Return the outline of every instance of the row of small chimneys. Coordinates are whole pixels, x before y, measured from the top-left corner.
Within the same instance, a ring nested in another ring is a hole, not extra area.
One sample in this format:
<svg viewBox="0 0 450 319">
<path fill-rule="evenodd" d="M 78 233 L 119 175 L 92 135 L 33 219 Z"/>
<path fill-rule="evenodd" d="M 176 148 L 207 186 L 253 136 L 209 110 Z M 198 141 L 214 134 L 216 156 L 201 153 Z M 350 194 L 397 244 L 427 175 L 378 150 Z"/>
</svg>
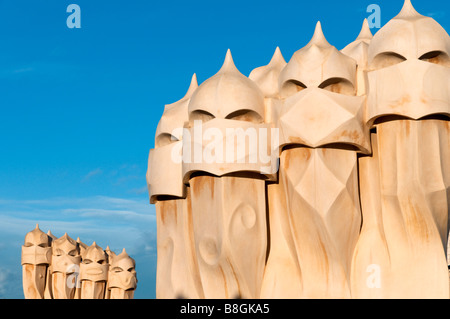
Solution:
<svg viewBox="0 0 450 319">
<path fill-rule="evenodd" d="M 57 239 L 50 231 L 46 234 L 40 230 L 38 223 L 35 229 L 26 234 L 25 243 L 22 247 L 21 263 L 23 270 L 23 291 L 26 299 L 132 299 L 137 285 L 137 278 L 135 268 L 135 261 L 126 253 L 125 249 L 118 255 L 109 249 L 109 246 L 104 250 L 94 242 L 90 247 L 83 243 L 79 238 L 75 241 L 66 234 Z"/>
</svg>

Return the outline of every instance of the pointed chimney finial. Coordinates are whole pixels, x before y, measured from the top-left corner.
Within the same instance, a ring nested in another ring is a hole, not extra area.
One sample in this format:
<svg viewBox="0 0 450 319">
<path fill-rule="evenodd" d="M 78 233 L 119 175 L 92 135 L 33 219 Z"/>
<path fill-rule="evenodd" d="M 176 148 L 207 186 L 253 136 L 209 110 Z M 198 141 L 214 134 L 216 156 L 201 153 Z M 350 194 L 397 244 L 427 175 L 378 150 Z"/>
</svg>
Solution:
<svg viewBox="0 0 450 319">
<path fill-rule="evenodd" d="M 283 56 L 279 47 L 277 46 L 271 60 L 270 59 L 269 66 L 275 65 L 279 63 L 285 64 L 286 62 Z"/>
<path fill-rule="evenodd" d="M 308 44 L 307 46 L 316 45 L 316 46 L 325 47 L 331 46 L 324 36 L 323 30 L 320 21 L 318 21 L 316 25 L 314 33 L 312 38 Z"/>
<path fill-rule="evenodd" d="M 224 62 L 221 68 L 218 73 L 224 72 L 237 71 L 239 72 L 236 67 L 233 60 L 230 49 L 228 49 L 226 55 Z"/>
<path fill-rule="evenodd" d="M 196 73 L 194 73 L 191 79 L 191 82 L 189 87 L 188 90 L 183 98 L 184 99 L 190 98 L 194 92 L 198 87 L 198 85 Z"/>
<path fill-rule="evenodd" d="M 421 17 L 422 15 L 417 12 L 413 6 L 411 0 L 405 0 L 404 4 L 400 12 L 394 19 L 407 19 Z"/>
<path fill-rule="evenodd" d="M 356 40 L 365 40 L 363 39 L 371 40 L 373 37 L 367 18 L 365 18 L 363 23 L 361 31 Z"/>
</svg>

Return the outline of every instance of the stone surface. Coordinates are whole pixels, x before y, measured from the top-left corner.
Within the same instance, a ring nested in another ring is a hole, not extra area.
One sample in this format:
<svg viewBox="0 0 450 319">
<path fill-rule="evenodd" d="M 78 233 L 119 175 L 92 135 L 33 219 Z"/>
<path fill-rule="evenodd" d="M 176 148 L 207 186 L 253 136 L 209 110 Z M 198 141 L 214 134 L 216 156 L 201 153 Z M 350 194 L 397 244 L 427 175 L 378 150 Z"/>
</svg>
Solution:
<svg viewBox="0 0 450 319">
<path fill-rule="evenodd" d="M 163 298 L 449 298 L 449 276 L 447 266 L 450 196 L 450 36 L 436 21 L 417 12 L 410 1 L 406 0 L 400 13 L 372 36 L 367 19 L 355 40 L 340 51 L 328 42 L 319 22 L 309 43 L 285 60 L 278 47 L 267 65 L 255 68 L 248 77 L 239 73 L 228 50 L 223 66 L 216 74 L 199 85 L 192 83 L 185 98 L 165 110 L 157 130 L 155 148 L 150 152 L 147 178 L 151 203 L 156 203 L 158 222 L 158 256 L 157 297 Z M 240 128 L 241 140 L 230 139 Z M 240 148 L 241 156 L 234 156 Z"/>
<path fill-rule="evenodd" d="M 55 237 L 50 231 L 46 234 L 40 230 L 37 224 L 35 229 L 26 234 L 24 243 L 22 247 L 23 289 L 25 299 L 132 299 L 137 286 L 137 280 L 134 261 L 124 250 L 121 254 L 117 255 L 108 248 L 104 250 L 94 242 L 90 247 L 83 243 L 79 238 L 75 241 L 66 233 L 60 238 Z"/>
</svg>

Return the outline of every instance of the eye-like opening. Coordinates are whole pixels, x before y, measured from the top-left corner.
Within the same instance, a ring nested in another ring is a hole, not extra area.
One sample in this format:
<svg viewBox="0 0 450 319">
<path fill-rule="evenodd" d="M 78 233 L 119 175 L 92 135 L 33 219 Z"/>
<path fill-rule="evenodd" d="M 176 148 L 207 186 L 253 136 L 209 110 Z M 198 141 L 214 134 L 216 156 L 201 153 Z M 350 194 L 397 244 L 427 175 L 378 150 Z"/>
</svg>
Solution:
<svg viewBox="0 0 450 319">
<path fill-rule="evenodd" d="M 215 116 L 210 113 L 206 111 L 200 110 L 196 110 L 190 113 L 190 121 L 192 125 L 193 121 L 200 120 L 198 121 L 206 122 L 215 118 Z"/>
<path fill-rule="evenodd" d="M 69 251 L 68 255 L 73 257 L 77 256 L 78 252 L 75 248 L 74 250 Z"/>
<path fill-rule="evenodd" d="M 299 81 L 294 79 L 290 79 L 290 80 L 285 81 L 282 86 L 280 92 L 282 97 L 285 98 L 295 94 L 307 88 L 307 86 L 303 83 Z"/>
<path fill-rule="evenodd" d="M 96 262 L 101 265 L 102 265 L 106 264 L 106 260 L 105 259 L 101 259 Z"/>
<path fill-rule="evenodd" d="M 120 267 L 114 267 L 111 271 L 115 273 L 119 273 L 123 271 L 124 270 Z"/>
<path fill-rule="evenodd" d="M 180 197 L 168 195 L 159 195 L 154 197 L 157 199 L 155 200 L 160 201 L 175 200 L 180 199 Z"/>
<path fill-rule="evenodd" d="M 403 62 L 407 60 L 405 57 L 397 53 L 393 52 L 383 52 L 385 53 L 378 54 L 374 59 L 371 65 L 372 65 L 372 69 L 376 69 L 375 70 L 389 67 Z"/>
<path fill-rule="evenodd" d="M 419 59 L 419 60 L 440 65 L 449 66 L 450 68 L 450 59 L 449 55 L 444 52 L 440 51 L 432 51 L 422 55 Z"/>
<path fill-rule="evenodd" d="M 174 136 L 168 133 L 161 133 L 163 134 L 158 135 L 155 142 L 155 146 L 158 147 L 162 147 L 166 145 L 168 145 L 174 142 L 178 141 L 178 139 Z"/>
<path fill-rule="evenodd" d="M 83 259 L 82 263 L 83 261 L 83 264 L 91 264 L 92 262 L 92 260 L 88 259 Z"/>
<path fill-rule="evenodd" d="M 373 123 L 374 126 L 379 124 L 393 121 L 406 120 L 410 120 L 412 119 L 406 116 L 398 115 L 394 114 L 396 115 L 387 115 L 378 117 Z"/>
<path fill-rule="evenodd" d="M 332 92 L 347 95 L 355 95 L 356 91 L 354 86 L 350 81 L 343 78 L 339 78 L 337 77 L 335 78 L 331 78 L 324 81 L 319 85 L 319 88 Z"/>
<path fill-rule="evenodd" d="M 30 247 L 34 246 L 34 244 L 30 242 L 27 242 L 23 245 L 26 247 Z"/>
<path fill-rule="evenodd" d="M 66 253 L 62 250 L 57 248 L 57 249 L 54 250 L 54 255 L 57 256 L 61 256 L 65 254 Z"/>
<path fill-rule="evenodd" d="M 226 118 L 227 119 L 257 123 L 261 123 L 263 122 L 263 118 L 256 112 L 251 110 L 238 110 L 227 115 Z"/>
<path fill-rule="evenodd" d="M 360 150 L 360 148 L 356 145 L 348 143 L 331 143 L 320 146 L 323 148 L 337 149 L 344 150 L 354 151 L 356 152 Z"/>
<path fill-rule="evenodd" d="M 135 273 L 135 268 L 133 267 L 129 267 L 131 268 L 127 269 L 128 272 Z"/>
</svg>

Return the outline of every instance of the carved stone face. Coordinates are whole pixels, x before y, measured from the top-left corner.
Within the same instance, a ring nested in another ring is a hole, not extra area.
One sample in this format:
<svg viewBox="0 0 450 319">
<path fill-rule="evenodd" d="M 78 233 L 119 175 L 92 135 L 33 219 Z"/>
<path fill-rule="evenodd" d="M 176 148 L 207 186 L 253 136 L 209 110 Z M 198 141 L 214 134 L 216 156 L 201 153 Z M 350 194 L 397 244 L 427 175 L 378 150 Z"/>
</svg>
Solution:
<svg viewBox="0 0 450 319">
<path fill-rule="evenodd" d="M 188 120 L 188 106 L 192 95 L 198 87 L 197 78 L 195 74 L 193 76 L 188 90 L 184 97 L 178 101 L 174 103 L 166 105 L 162 116 L 158 124 L 155 135 L 155 147 L 156 149 L 175 142 L 182 139 L 182 129 Z"/>
<path fill-rule="evenodd" d="M 136 288 L 137 282 L 135 267 L 135 263 L 133 259 L 124 251 L 122 253 L 114 257 L 113 258 L 110 267 L 109 271 L 108 284 L 109 288 L 119 288 L 125 290 L 133 290 Z"/>
<path fill-rule="evenodd" d="M 181 157 L 182 140 L 184 123 L 188 121 L 188 106 L 191 96 L 198 86 L 196 76 L 194 73 L 188 92 L 182 99 L 174 103 L 165 106 L 165 109 L 157 128 L 155 136 L 155 149 L 150 150 L 148 162 L 148 168 L 146 176 L 150 200 L 151 203 L 155 203 L 159 196 L 169 196 L 181 198 L 185 197 L 186 189 L 182 181 L 182 173 L 181 162 L 174 161 L 173 154 L 177 153 Z"/>
<path fill-rule="evenodd" d="M 107 262 L 107 256 L 103 249 L 94 242 L 91 246 L 86 249 L 82 262 L 80 265 L 80 280 L 87 280 L 95 282 L 102 281 L 106 281 L 108 277 L 108 270 L 109 266 Z"/>
<path fill-rule="evenodd" d="M 405 6 L 397 17 L 393 19 L 377 32 L 369 46 L 369 94 L 367 119 L 371 125 L 378 118 L 388 115 L 396 115 L 414 119 L 418 119 L 433 114 L 450 115 L 450 38 L 443 28 L 433 19 L 418 14 L 409 2 L 405 2 Z"/>
<path fill-rule="evenodd" d="M 51 249 L 50 247 L 51 243 L 51 239 L 48 235 L 43 232 L 36 225 L 36 228 L 25 236 L 25 243 L 22 247 L 22 265 L 27 264 L 38 265 L 45 264 L 47 265 L 51 263 Z"/>
<path fill-rule="evenodd" d="M 414 9 L 409 1 L 406 1 L 402 11 L 375 34 L 369 46 L 369 64 L 373 70 L 384 68 L 407 60 L 421 60 L 441 65 L 450 66 L 449 53 L 450 55 L 450 38 L 446 31 L 433 19 L 429 17 L 423 16 Z"/>
<path fill-rule="evenodd" d="M 263 93 L 266 98 L 279 98 L 278 80 L 280 73 L 287 63 L 284 59 L 279 48 L 277 47 L 273 56 L 269 64 L 265 66 L 259 67 L 255 69 L 250 73 L 249 78 L 255 82 L 259 87 Z"/>
<path fill-rule="evenodd" d="M 75 266 L 80 264 L 81 260 L 80 249 L 76 241 L 75 241 L 66 234 L 53 242 L 52 249 L 52 273 L 58 272 L 68 274 L 70 274 L 76 271 L 76 267 Z"/>
<path fill-rule="evenodd" d="M 25 238 L 25 242 L 22 248 L 21 264 L 23 265 L 23 286 L 25 298 L 30 299 L 40 299 L 44 298 L 44 292 L 47 274 L 47 269 L 51 261 L 51 238 L 39 229 L 37 224 L 36 228 L 32 231 L 26 234 Z"/>
<path fill-rule="evenodd" d="M 261 163 L 261 153 L 267 154 L 271 137 L 270 125 L 265 124 L 265 105 L 264 96 L 257 84 L 239 72 L 234 63 L 230 51 L 228 51 L 222 68 L 214 75 L 201 84 L 194 92 L 189 103 L 189 127 L 184 131 L 182 151 L 183 159 L 183 182 L 187 184 L 193 173 L 220 175 L 241 172 L 273 173 L 270 163 Z M 246 135 L 251 142 L 245 142 Z"/>
<path fill-rule="evenodd" d="M 280 128 L 281 145 L 296 144 L 318 147 L 334 143 L 347 144 L 359 151 L 366 153 L 370 151 L 368 133 L 363 124 L 363 116 L 365 96 L 356 96 L 356 61 L 342 53 L 328 43 L 323 35 L 320 23 L 318 23 L 313 37 L 309 44 L 295 53 L 280 75 L 280 94 L 284 101 L 279 115 L 278 124 Z"/>
<path fill-rule="evenodd" d="M 230 51 L 228 51 L 222 68 L 212 77 L 202 83 L 194 93 L 189 104 L 189 120 L 191 128 L 194 121 L 199 120 L 206 122 L 213 119 L 227 119 L 251 122 L 254 123 L 262 123 L 264 120 L 264 97 L 258 86 L 251 80 L 239 72 L 235 66 Z"/>
<path fill-rule="evenodd" d="M 351 96 L 355 95 L 356 67 L 356 61 L 340 52 L 334 47 L 328 43 L 323 34 L 320 23 L 318 23 L 313 37 L 308 45 L 294 53 L 291 59 L 282 71 L 280 75 L 280 90 L 282 98 L 287 98 L 305 89 L 312 88 L 320 88 L 332 92 Z"/>
</svg>

